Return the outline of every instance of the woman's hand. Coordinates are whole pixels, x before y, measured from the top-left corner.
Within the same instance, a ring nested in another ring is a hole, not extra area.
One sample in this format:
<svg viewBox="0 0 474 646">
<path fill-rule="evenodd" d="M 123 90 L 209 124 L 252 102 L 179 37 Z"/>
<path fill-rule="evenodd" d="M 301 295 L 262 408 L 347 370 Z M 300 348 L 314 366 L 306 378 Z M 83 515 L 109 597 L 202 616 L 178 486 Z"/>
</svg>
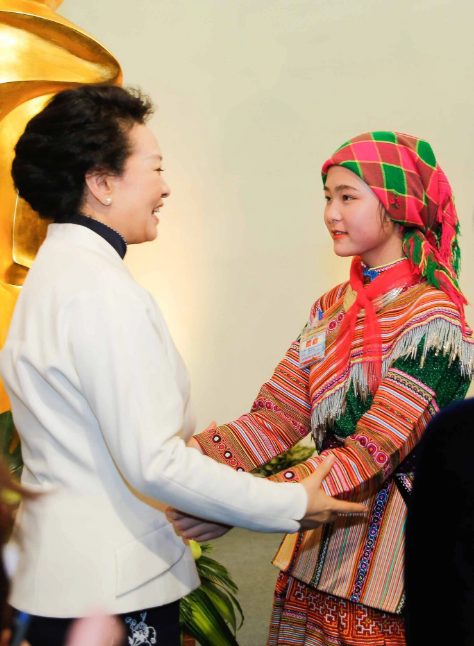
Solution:
<svg viewBox="0 0 474 646">
<path fill-rule="evenodd" d="M 231 526 L 203 520 L 203 519 L 186 514 L 170 507 L 166 511 L 166 517 L 173 525 L 176 531 L 180 533 L 184 538 L 198 542 L 204 542 L 218 538 L 224 535 L 232 528 Z"/>
<path fill-rule="evenodd" d="M 300 484 L 304 486 L 308 495 L 308 503 L 306 512 L 304 517 L 300 520 L 301 530 L 304 531 L 315 528 L 322 524 L 332 522 L 337 519 L 338 514 L 355 513 L 365 513 L 369 510 L 365 506 L 361 504 L 338 500 L 327 495 L 322 487 L 322 482 L 332 469 L 334 462 L 334 456 L 330 455 L 321 464 L 316 471 L 306 478 L 302 480 Z"/>
</svg>

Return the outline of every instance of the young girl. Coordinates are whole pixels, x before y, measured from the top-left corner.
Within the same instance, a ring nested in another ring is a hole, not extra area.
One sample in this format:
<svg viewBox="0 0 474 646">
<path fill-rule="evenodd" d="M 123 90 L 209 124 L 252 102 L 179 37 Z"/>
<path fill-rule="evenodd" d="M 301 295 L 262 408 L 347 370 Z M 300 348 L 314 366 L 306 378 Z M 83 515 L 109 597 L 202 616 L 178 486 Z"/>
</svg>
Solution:
<svg viewBox="0 0 474 646">
<path fill-rule="evenodd" d="M 338 256 L 354 256 L 348 281 L 325 293 L 312 307 L 308 323 L 258 395 L 250 413 L 236 421 L 201 433 L 192 444 L 208 455 L 239 470 L 251 471 L 287 450 L 311 431 L 320 454 L 274 477 L 278 481 L 296 482 L 319 467 L 329 452 L 335 456 L 335 467 L 322 484 L 332 496 L 365 503 L 370 509 L 365 519 L 345 516 L 315 530 L 286 536 L 273 562 L 281 570 L 276 587 L 268 646 L 405 645 L 403 610 L 404 521 L 413 481 L 413 459 L 417 444 L 427 424 L 440 408 L 465 396 L 472 375 L 474 342 L 464 317 L 465 300 L 457 283 L 460 256 L 457 238 L 459 227 L 451 188 L 427 141 L 392 132 L 372 132 L 355 138 L 341 146 L 322 168 L 326 205 L 324 218 Z M 189 537 L 225 531 L 172 511 L 176 525 Z"/>
</svg>

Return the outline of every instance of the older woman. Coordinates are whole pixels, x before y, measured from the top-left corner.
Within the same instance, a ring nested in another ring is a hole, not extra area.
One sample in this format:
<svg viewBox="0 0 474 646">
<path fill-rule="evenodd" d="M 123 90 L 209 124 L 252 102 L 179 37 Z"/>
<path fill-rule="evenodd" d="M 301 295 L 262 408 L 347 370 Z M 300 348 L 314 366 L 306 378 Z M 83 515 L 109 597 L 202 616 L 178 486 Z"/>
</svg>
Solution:
<svg viewBox="0 0 474 646">
<path fill-rule="evenodd" d="M 294 487 L 259 480 L 216 463 L 185 444 L 193 431 L 188 375 L 154 299 L 134 281 L 123 261 L 128 244 L 147 242 L 156 238 L 159 213 L 170 191 L 162 175 L 160 147 L 145 123 L 151 112 L 150 104 L 137 94 L 117 87 L 85 86 L 57 94 L 42 112 L 31 120 L 17 145 L 12 174 L 19 193 L 40 216 L 54 219 L 20 295 L 0 362 L 1 374 L 12 402 L 13 415 L 22 441 L 24 464 L 23 483 L 42 496 L 21 506 L 17 523 L 20 560 L 10 599 L 14 608 L 34 615 L 28 638 L 32 646 L 62 644 L 71 619 L 98 609 L 119 615 L 129 629 L 130 643 L 134 643 L 133 627 L 140 623 L 163 644 L 179 644 L 178 600 L 199 585 L 191 552 L 162 513 L 167 504 L 206 518 L 265 532 L 306 530 L 332 518 L 337 511 L 360 511 L 363 507 L 330 499 L 319 486 L 331 466 L 327 463 L 314 478 Z"/>
</svg>

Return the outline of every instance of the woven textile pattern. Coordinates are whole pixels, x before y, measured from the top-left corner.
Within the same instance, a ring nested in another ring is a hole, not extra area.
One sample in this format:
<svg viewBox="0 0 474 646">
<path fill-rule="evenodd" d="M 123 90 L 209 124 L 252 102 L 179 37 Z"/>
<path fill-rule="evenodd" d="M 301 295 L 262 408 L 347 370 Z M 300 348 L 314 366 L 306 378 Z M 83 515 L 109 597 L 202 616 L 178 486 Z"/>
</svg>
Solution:
<svg viewBox="0 0 474 646">
<path fill-rule="evenodd" d="M 405 646 L 405 642 L 403 621 L 401 617 L 371 609 L 357 603 L 353 603 L 312 589 L 292 577 L 281 573 L 276 586 L 268 646 Z"/>
<path fill-rule="evenodd" d="M 250 413 L 233 422 L 195 436 L 206 454 L 237 469 L 250 471 L 285 451 L 311 431 L 317 436 L 332 435 L 338 440 L 319 455 L 274 477 L 277 481 L 296 482 L 316 469 L 330 450 L 336 457 L 334 468 L 323 484 L 329 494 L 367 503 L 369 514 L 361 520 L 342 515 L 334 524 L 316 530 L 286 537 L 274 561 L 277 567 L 310 586 L 326 593 L 392 613 L 400 612 L 403 604 L 403 579 L 405 502 L 391 477 L 412 452 L 428 423 L 439 408 L 465 395 L 469 381 L 474 345 L 470 331 L 462 333 L 459 311 L 444 293 L 423 282 L 404 291 L 378 312 L 382 335 L 383 379 L 374 397 L 365 387 L 362 365 L 362 323 L 357 323 L 348 368 L 342 376 L 335 373 L 334 354 L 338 328 L 347 306 L 348 284 L 336 287 L 316 302 L 311 311 L 310 324 L 326 324 L 326 351 L 323 359 L 302 370 L 299 364 L 299 342 L 294 342 L 269 381 L 262 386 Z"/>
<path fill-rule="evenodd" d="M 439 167 L 430 144 L 422 139 L 393 132 L 373 132 L 358 136 L 342 145 L 331 158 L 326 161 L 322 168 L 323 182 L 330 166 L 339 165 L 347 168 L 355 173 L 369 185 L 385 207 L 393 219 L 402 224 L 424 230 L 439 226 L 438 207 L 451 191 L 447 178 Z"/>
<path fill-rule="evenodd" d="M 424 354 L 431 347 L 444 352 L 447 348 L 452 359 L 460 357 L 468 373 L 472 370 L 472 358 L 474 351 L 474 344 L 470 330 L 464 336 L 462 332 L 459 311 L 449 298 L 441 291 L 432 287 L 425 282 L 421 282 L 401 293 L 392 304 L 379 313 L 382 341 L 382 377 L 386 375 L 389 365 L 400 357 L 415 351 L 421 340 L 425 337 Z M 366 396 L 368 391 L 362 366 L 363 356 L 363 316 L 358 319 L 352 344 L 351 358 L 343 372 L 339 375 L 332 369 L 337 356 L 338 323 L 343 315 L 346 306 L 344 297 L 351 286 L 346 283 L 342 287 L 336 287 L 321 298 L 313 307 L 310 317 L 310 325 L 318 320 L 320 310 L 323 314 L 323 318 L 329 321 L 326 339 L 326 351 L 325 360 L 311 368 L 311 384 L 310 388 L 313 416 L 313 427 L 325 426 L 343 412 L 344 400 L 348 380 Z"/>
</svg>

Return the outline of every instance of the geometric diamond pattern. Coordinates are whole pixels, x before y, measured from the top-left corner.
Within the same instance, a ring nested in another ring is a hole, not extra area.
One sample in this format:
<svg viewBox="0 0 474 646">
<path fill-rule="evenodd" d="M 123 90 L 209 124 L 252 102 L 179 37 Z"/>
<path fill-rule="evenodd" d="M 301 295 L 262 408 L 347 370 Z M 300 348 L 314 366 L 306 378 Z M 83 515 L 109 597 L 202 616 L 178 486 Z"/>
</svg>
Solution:
<svg viewBox="0 0 474 646">
<path fill-rule="evenodd" d="M 437 163 L 433 150 L 428 142 L 412 136 L 389 131 L 378 131 L 361 135 L 343 144 L 323 166 L 322 171 L 324 181 L 330 165 L 341 165 L 352 171 L 365 181 L 379 198 L 393 220 L 409 227 L 415 227 L 424 232 L 430 229 L 436 229 L 442 220 L 443 211 L 448 205 L 456 220 L 451 188 L 445 175 Z"/>
<path fill-rule="evenodd" d="M 429 282 L 449 295 L 459 308 L 464 326 L 464 306 L 467 302 L 460 289 L 457 279 L 459 270 L 460 254 L 458 241 L 459 223 L 451 187 L 444 173 L 438 164 L 430 144 L 424 140 L 409 135 L 388 131 L 376 131 L 358 136 L 343 144 L 322 166 L 322 179 L 325 184 L 328 169 L 335 164 L 346 167 L 362 179 L 372 190 L 382 203 L 392 220 L 407 228 L 403 241 L 403 249 L 408 258 Z"/>
</svg>

